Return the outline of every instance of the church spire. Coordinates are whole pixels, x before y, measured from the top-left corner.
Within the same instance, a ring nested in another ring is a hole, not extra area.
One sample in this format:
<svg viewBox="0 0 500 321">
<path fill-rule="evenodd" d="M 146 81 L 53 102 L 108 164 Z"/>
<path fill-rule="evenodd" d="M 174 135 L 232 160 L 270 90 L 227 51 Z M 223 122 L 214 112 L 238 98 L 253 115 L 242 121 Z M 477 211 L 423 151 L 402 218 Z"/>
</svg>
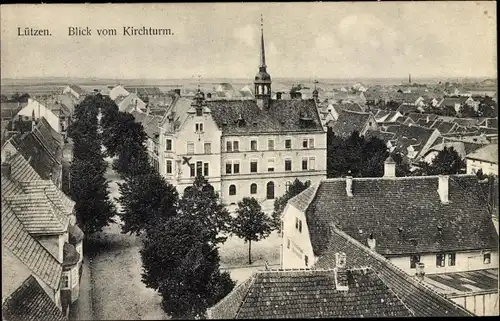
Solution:
<svg viewBox="0 0 500 321">
<path fill-rule="evenodd" d="M 265 47 L 264 43 L 263 26 L 263 17 L 261 13 L 261 41 L 260 60 L 260 65 L 259 67 L 265 71 L 267 66 L 266 67 L 265 58 Z"/>
</svg>

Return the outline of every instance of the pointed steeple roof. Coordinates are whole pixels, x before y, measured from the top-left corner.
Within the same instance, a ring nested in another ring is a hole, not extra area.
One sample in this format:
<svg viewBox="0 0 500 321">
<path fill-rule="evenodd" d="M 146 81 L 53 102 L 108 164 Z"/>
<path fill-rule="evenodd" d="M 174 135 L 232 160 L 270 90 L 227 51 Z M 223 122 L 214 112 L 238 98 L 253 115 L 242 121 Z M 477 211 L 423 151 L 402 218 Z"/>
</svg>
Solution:
<svg viewBox="0 0 500 321">
<path fill-rule="evenodd" d="M 265 49 L 263 31 L 263 17 L 261 14 L 261 42 L 260 61 L 260 68 L 264 68 L 265 71 L 266 66 L 267 68 L 265 61 Z"/>
</svg>

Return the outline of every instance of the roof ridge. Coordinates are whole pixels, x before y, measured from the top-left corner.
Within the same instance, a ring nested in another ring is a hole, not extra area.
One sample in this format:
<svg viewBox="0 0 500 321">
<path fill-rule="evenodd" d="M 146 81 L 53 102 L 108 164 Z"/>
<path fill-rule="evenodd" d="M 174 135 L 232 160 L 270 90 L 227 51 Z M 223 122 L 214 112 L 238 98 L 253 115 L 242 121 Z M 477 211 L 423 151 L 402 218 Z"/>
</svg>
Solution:
<svg viewBox="0 0 500 321">
<path fill-rule="evenodd" d="M 313 193 L 309 197 L 308 199 L 306 209 L 305 207 L 304 212 L 308 209 L 310 205 L 316 196 L 317 192 L 322 181 L 321 181 L 313 184 L 300 193 L 296 195 L 288 200 L 287 205 L 294 201 L 300 195 L 304 193 L 307 190 L 312 189 L 313 191 Z M 283 215 L 285 211 L 283 211 L 282 215 Z"/>
<path fill-rule="evenodd" d="M 418 286 L 419 285 L 426 289 L 435 294 L 439 297 L 455 306 L 471 315 L 471 313 L 467 310 L 453 301 L 448 299 L 443 295 L 438 292 L 429 286 L 425 284 L 425 282 L 417 280 L 408 274 L 400 268 L 393 264 L 386 258 L 377 252 L 370 249 L 338 228 L 333 225 L 333 231 L 339 234 L 345 239 L 354 245 L 385 264 L 388 267 L 393 270 L 398 272 L 404 279 L 413 284 Z"/>
<path fill-rule="evenodd" d="M 234 319 L 237 319 L 238 315 L 240 312 L 241 307 L 242 307 L 246 300 L 251 287 L 255 282 L 255 280 L 257 275 L 255 272 L 251 277 L 247 290 L 246 290 L 242 300 L 236 312 Z"/>
<path fill-rule="evenodd" d="M 391 177 L 352 177 L 353 181 L 366 181 L 387 180 L 410 180 L 427 179 L 434 178 L 438 179 L 440 175 L 427 175 L 423 176 L 413 176 Z M 320 183 L 327 182 L 345 181 L 347 177 L 336 177 L 334 178 L 327 178 L 321 179 Z M 477 175 L 473 174 L 452 174 L 450 175 L 445 175 L 443 176 L 456 177 L 473 177 Z M 416 145 L 411 145 L 414 146 Z"/>
</svg>

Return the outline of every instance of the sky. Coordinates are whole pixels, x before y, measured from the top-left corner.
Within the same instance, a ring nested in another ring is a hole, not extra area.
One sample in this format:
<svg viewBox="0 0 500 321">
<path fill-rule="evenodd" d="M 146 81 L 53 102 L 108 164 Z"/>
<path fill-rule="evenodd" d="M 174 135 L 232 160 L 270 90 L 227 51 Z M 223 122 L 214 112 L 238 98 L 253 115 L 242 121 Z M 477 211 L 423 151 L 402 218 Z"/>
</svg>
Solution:
<svg viewBox="0 0 500 321">
<path fill-rule="evenodd" d="M 1 78 L 55 77 L 72 78 L 161 79 L 191 78 L 200 75 L 204 78 L 253 78 L 259 67 L 260 15 L 264 17 L 264 33 L 268 71 L 274 78 L 405 78 L 410 72 L 413 78 L 424 77 L 496 77 L 496 2 L 444 2 L 424 2 L 272 3 L 120 4 L 75 4 L 1 5 Z M 123 26 L 146 27 L 171 29 L 173 36 L 121 36 Z M 17 37 L 18 27 L 49 29 L 52 37 Z M 92 37 L 70 37 L 67 30 L 71 26 L 92 28 Z M 119 36 L 102 38 L 96 34 L 96 28 L 117 28 Z"/>
</svg>

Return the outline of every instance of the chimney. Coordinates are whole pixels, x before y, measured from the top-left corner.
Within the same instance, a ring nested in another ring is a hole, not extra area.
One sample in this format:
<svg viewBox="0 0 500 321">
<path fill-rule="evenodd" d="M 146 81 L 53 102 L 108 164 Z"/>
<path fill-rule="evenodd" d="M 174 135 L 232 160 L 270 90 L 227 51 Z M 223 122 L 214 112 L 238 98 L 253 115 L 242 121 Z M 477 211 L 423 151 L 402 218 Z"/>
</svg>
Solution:
<svg viewBox="0 0 500 321">
<path fill-rule="evenodd" d="M 416 271 L 415 275 L 418 279 L 423 280 L 425 275 L 425 264 L 421 262 L 417 262 L 416 265 Z"/>
<path fill-rule="evenodd" d="M 207 93 L 207 99 L 211 99 L 212 98 L 212 94 L 211 93 Z"/>
<path fill-rule="evenodd" d="M 10 179 L 11 177 L 11 164 L 6 162 L 2 162 L 1 167 L 1 175 L 3 178 Z"/>
<path fill-rule="evenodd" d="M 351 175 L 350 177 L 351 172 L 349 170 L 348 175 L 347 177 L 346 175 L 346 192 L 348 197 L 352 197 L 353 196 L 352 191 L 352 183 L 353 179 Z"/>
<path fill-rule="evenodd" d="M 335 262 L 336 266 L 334 269 L 334 276 L 336 288 L 336 290 L 341 291 L 348 291 L 348 280 L 346 268 L 346 254 L 342 252 L 340 252 L 335 253 Z"/>
<path fill-rule="evenodd" d="M 281 92 L 277 92 L 276 95 L 276 100 L 281 100 L 282 98 L 282 93 Z"/>
<path fill-rule="evenodd" d="M 394 160 L 393 160 L 391 156 L 390 156 L 385 160 L 384 165 L 384 177 L 396 177 L 396 164 Z"/>
<path fill-rule="evenodd" d="M 373 234 L 372 232 L 367 240 L 368 247 L 372 250 L 375 251 L 376 245 L 376 241 L 373 235 Z"/>
<path fill-rule="evenodd" d="M 181 90 L 179 89 L 174 89 L 174 91 L 179 97 L 181 94 Z"/>
<path fill-rule="evenodd" d="M 442 205 L 443 204 L 448 204 L 449 202 L 449 176 L 447 175 L 439 175 L 438 188 L 438 193 L 440 197 Z"/>
</svg>

